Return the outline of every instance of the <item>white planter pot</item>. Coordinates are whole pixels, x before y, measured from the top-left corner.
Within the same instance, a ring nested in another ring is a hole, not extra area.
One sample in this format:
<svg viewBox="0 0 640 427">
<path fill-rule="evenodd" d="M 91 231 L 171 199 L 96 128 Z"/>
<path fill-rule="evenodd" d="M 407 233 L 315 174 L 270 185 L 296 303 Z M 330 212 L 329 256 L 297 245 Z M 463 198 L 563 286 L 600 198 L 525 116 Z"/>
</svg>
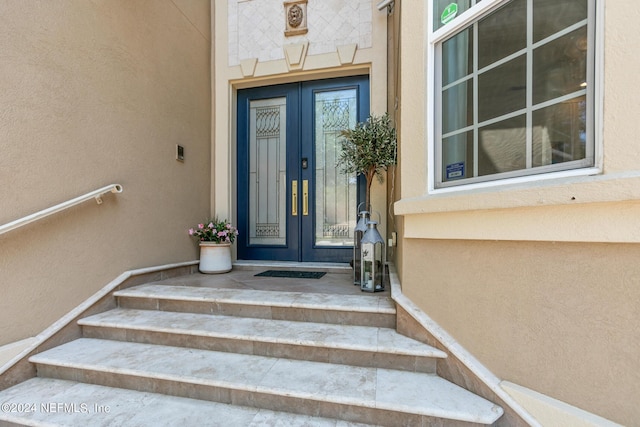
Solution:
<svg viewBox="0 0 640 427">
<path fill-rule="evenodd" d="M 200 256 L 199 271 L 208 274 L 213 274 L 229 272 L 232 268 L 231 255 L 231 243 L 222 244 L 211 242 L 199 242 L 200 248 Z"/>
</svg>

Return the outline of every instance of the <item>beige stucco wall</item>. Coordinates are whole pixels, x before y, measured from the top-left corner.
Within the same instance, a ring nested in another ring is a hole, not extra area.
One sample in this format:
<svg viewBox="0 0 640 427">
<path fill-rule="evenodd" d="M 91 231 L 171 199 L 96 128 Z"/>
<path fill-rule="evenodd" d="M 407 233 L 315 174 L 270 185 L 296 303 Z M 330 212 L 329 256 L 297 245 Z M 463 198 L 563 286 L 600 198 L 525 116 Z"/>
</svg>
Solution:
<svg viewBox="0 0 640 427">
<path fill-rule="evenodd" d="M 307 2 L 308 33 L 290 37 L 284 37 L 285 17 L 283 2 L 249 2 L 238 0 L 222 0 L 214 3 L 215 28 L 214 125 L 213 179 L 214 193 L 211 210 L 223 216 L 236 219 L 236 125 L 235 102 L 237 89 L 345 76 L 368 74 L 370 78 L 371 112 L 377 114 L 387 111 L 387 15 L 375 8 L 376 1 L 364 0 L 352 0 L 337 2 Z M 372 187 L 372 205 L 382 213 L 387 209 L 386 185 L 375 182 Z M 294 47 L 300 47 L 302 54 L 293 61 L 286 51 Z M 345 25 L 353 31 L 344 32 Z M 257 46 L 269 46 L 267 51 Z M 386 223 L 381 228 L 384 234 Z"/>
<path fill-rule="evenodd" d="M 629 53 L 640 49 L 640 36 L 636 28 L 640 13 L 633 1 L 597 2 L 604 20 L 598 39 L 604 48 L 598 74 L 601 79 L 601 160 L 602 174 L 430 194 L 428 190 L 429 167 L 426 120 L 428 112 L 425 71 L 428 67 L 425 22 L 431 22 L 424 2 L 401 3 L 402 16 L 400 74 L 401 193 L 394 212 L 402 217 L 398 264 L 404 293 L 499 377 L 625 425 L 639 425 L 640 343 L 640 271 L 637 266 L 640 253 L 640 155 L 636 140 L 640 130 L 637 115 L 640 90 L 631 83 L 640 60 Z"/>
<path fill-rule="evenodd" d="M 198 250 L 185 231 L 210 212 L 210 124 L 211 102 L 210 67 L 210 5 L 208 0 L 113 0 L 98 2 L 79 0 L 26 1 L 6 0 L 0 2 L 0 106 L 0 225 L 112 183 L 124 186 L 123 194 L 104 196 L 102 206 L 92 201 L 0 237 L 0 345 L 35 335 L 125 270 L 196 259 Z M 175 144 L 185 145 L 186 162 L 182 163 L 175 160 Z"/>
<path fill-rule="evenodd" d="M 406 268 L 402 284 L 404 293 L 449 332 L 497 376 L 626 425 L 636 425 L 639 414 L 636 402 L 640 401 L 638 354 L 640 339 L 640 320 L 637 315 L 640 310 L 640 246 L 636 244 L 595 244 L 548 242 L 407 239 L 404 243 L 404 263 L 412 268 Z"/>
</svg>

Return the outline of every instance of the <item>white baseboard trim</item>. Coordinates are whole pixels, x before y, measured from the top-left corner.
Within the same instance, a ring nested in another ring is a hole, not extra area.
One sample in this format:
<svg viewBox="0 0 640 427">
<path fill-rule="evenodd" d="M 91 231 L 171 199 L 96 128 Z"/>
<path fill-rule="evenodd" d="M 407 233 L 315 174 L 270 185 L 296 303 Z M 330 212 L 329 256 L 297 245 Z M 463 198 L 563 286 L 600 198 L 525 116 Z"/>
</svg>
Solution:
<svg viewBox="0 0 640 427">
<path fill-rule="evenodd" d="M 621 425 L 543 394 L 516 384 L 505 381 L 501 381 L 501 387 L 518 402 L 542 424 L 546 427 L 622 427 Z"/>
<path fill-rule="evenodd" d="M 24 350 L 32 345 L 36 341 L 36 337 L 30 337 L 25 339 L 0 346 L 0 369 L 7 363 Z"/>
</svg>

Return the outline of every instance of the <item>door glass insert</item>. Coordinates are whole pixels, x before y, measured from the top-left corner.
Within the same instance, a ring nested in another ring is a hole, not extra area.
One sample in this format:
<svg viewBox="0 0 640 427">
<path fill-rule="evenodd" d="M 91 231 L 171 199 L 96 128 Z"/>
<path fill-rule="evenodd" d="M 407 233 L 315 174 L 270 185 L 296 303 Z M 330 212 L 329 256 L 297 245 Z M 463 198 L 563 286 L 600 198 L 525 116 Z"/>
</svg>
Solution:
<svg viewBox="0 0 640 427">
<path fill-rule="evenodd" d="M 341 137 L 340 132 L 345 129 L 354 128 L 357 122 L 357 89 L 335 90 L 315 93 L 315 237 L 315 246 L 353 246 L 353 234 L 356 223 L 354 214 L 357 210 L 357 178 L 355 174 L 344 174 L 336 165 L 341 149 Z"/>
<path fill-rule="evenodd" d="M 287 197 L 286 186 L 286 154 L 287 150 L 286 131 L 286 97 L 250 101 L 249 116 L 249 245 L 286 245 L 286 201 Z"/>
</svg>

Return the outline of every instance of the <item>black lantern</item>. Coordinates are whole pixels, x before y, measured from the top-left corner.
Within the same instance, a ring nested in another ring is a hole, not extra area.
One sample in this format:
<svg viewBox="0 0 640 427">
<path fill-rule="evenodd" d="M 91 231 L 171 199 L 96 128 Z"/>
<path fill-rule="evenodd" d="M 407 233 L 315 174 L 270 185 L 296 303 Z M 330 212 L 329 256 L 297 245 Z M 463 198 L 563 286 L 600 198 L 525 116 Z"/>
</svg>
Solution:
<svg viewBox="0 0 640 427">
<path fill-rule="evenodd" d="M 370 292 L 377 292 L 384 291 L 385 248 L 385 243 L 378 231 L 376 221 L 369 221 L 367 224 L 367 230 L 364 234 L 360 242 L 361 250 L 361 268 L 360 283 L 361 291 Z"/>
<path fill-rule="evenodd" d="M 370 218 L 370 213 L 367 211 L 360 211 L 359 214 L 359 219 L 354 230 L 353 259 L 353 267 L 354 275 L 353 273 L 354 282 L 353 280 L 354 285 L 361 285 L 360 275 L 361 277 L 361 250 L 360 246 L 362 237 L 367 230 L 367 224 Z"/>
</svg>

